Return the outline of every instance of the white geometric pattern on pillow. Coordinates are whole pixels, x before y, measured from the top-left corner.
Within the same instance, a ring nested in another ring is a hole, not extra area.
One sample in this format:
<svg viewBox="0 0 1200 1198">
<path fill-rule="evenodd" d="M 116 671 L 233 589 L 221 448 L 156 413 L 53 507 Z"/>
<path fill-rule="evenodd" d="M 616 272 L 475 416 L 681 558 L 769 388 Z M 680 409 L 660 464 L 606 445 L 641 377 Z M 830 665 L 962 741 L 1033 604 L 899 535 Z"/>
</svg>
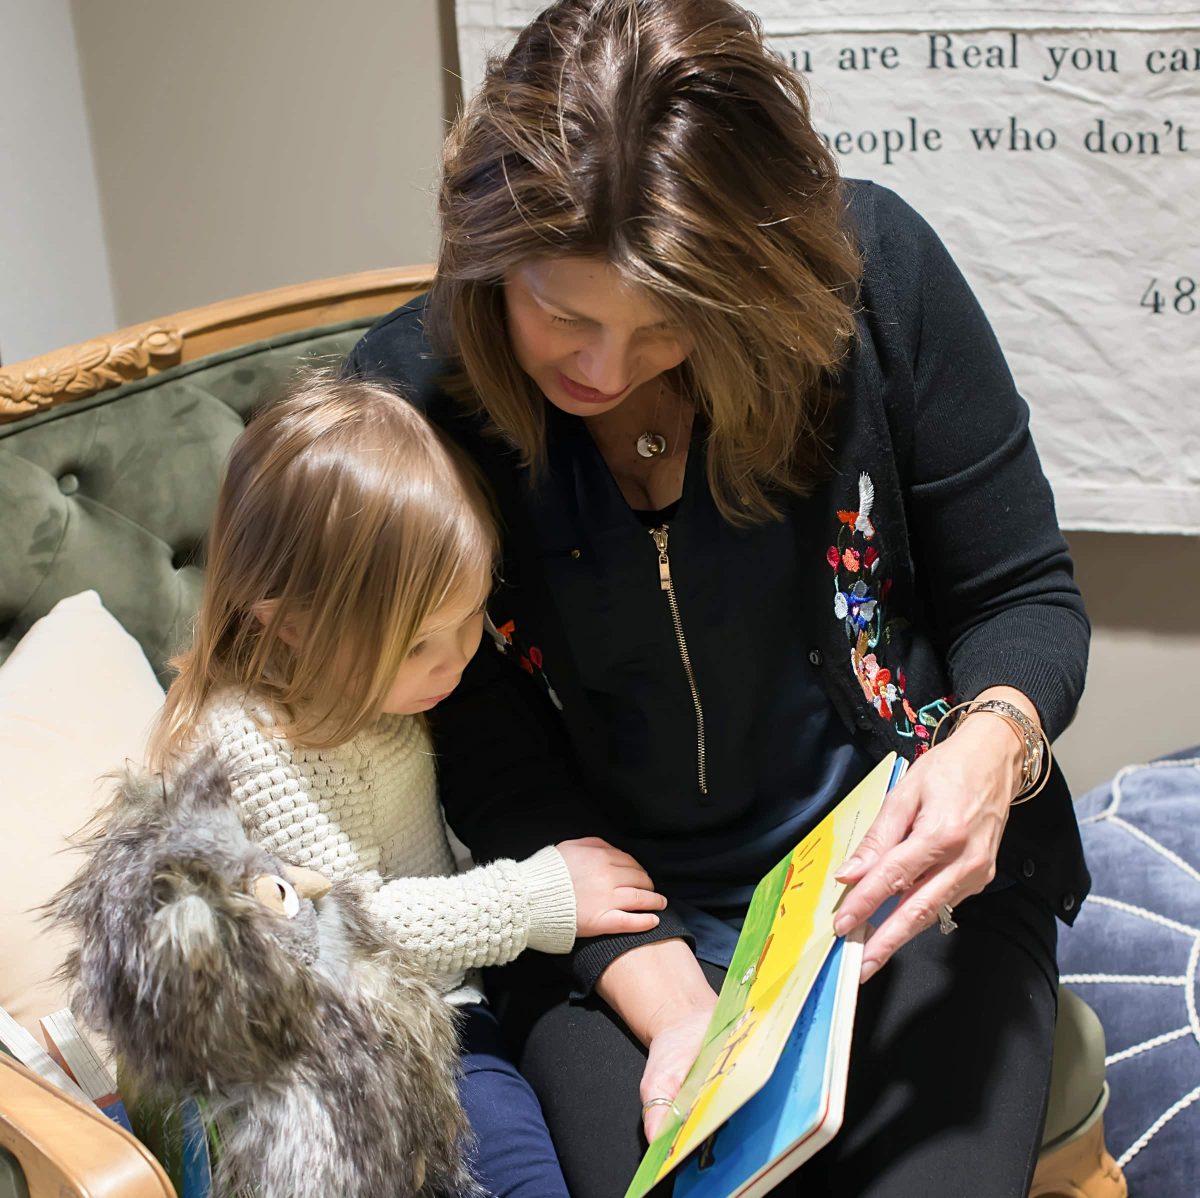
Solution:
<svg viewBox="0 0 1200 1198">
<path fill-rule="evenodd" d="M 1063 934 L 1060 946 L 1061 981 L 1073 987 L 1096 1010 L 1105 1029 L 1109 1052 L 1106 1063 L 1112 1097 L 1105 1119 L 1108 1145 L 1126 1174 L 1131 1193 L 1193 1198 L 1200 1190 L 1200 1019 L 1197 1008 L 1197 969 L 1200 962 L 1200 756 L 1188 756 L 1123 768 L 1108 787 L 1101 787 L 1080 799 L 1077 811 L 1095 887 L 1074 928 Z"/>
</svg>

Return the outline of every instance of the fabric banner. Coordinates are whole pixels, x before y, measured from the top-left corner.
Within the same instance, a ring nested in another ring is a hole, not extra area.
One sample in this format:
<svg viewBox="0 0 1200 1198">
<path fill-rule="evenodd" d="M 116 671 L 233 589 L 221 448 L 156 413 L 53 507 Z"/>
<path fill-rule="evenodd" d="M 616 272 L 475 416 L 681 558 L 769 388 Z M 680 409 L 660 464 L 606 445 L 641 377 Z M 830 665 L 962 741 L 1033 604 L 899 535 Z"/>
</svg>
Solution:
<svg viewBox="0 0 1200 1198">
<path fill-rule="evenodd" d="M 899 192 L 937 228 L 987 310 L 1032 413 L 1034 431 L 1065 529 L 1200 534 L 1200 10 L 1185 11 L 1163 0 L 1090 0 L 1087 12 L 945 0 L 920 13 L 902 0 L 763 0 L 749 6 L 762 17 L 770 46 L 809 81 L 815 124 L 851 177 L 870 178 Z M 457 0 L 460 55 L 467 92 L 478 85 L 488 51 L 502 50 L 542 5 L 524 0 Z"/>
</svg>

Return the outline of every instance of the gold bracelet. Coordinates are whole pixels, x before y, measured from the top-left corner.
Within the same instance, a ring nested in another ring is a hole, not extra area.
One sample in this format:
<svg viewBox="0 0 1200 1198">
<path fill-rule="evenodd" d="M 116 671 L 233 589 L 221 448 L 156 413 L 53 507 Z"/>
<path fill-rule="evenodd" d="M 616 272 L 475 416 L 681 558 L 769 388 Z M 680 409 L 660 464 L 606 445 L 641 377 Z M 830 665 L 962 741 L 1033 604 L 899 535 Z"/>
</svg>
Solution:
<svg viewBox="0 0 1200 1198">
<path fill-rule="evenodd" d="M 1043 789 L 1049 780 L 1053 759 L 1050 744 L 1043 730 L 1016 706 L 1002 699 L 964 701 L 949 709 L 938 722 L 930 740 L 930 748 L 934 747 L 947 719 L 957 714 L 953 727 L 947 730 L 948 736 L 968 714 L 987 712 L 1006 720 L 1019 736 L 1025 749 L 1021 787 L 1010 802 L 1011 806 L 1019 805 L 1032 799 Z"/>
</svg>

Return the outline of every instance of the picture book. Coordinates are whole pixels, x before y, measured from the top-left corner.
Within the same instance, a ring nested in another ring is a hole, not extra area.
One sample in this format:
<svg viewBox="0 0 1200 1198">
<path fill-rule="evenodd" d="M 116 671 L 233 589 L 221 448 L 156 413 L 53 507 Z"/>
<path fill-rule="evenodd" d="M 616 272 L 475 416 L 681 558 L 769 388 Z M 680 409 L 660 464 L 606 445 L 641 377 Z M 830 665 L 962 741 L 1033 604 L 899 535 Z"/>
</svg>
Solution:
<svg viewBox="0 0 1200 1198">
<path fill-rule="evenodd" d="M 40 1019 L 39 1024 L 50 1055 L 104 1113 L 127 1130 L 132 1131 L 128 1115 L 117 1089 L 116 1079 L 79 1026 L 70 1010 L 65 1008 Z"/>
<path fill-rule="evenodd" d="M 862 935 L 841 939 L 833 935 L 833 916 L 847 888 L 832 876 L 866 832 L 905 763 L 891 753 L 761 881 L 754 894 L 701 1051 L 676 1099 L 676 1109 L 648 1150 L 625 1198 L 641 1198 L 676 1168 L 675 1198 L 750 1198 L 765 1193 L 831 1139 L 840 1128 L 862 950 Z"/>
</svg>

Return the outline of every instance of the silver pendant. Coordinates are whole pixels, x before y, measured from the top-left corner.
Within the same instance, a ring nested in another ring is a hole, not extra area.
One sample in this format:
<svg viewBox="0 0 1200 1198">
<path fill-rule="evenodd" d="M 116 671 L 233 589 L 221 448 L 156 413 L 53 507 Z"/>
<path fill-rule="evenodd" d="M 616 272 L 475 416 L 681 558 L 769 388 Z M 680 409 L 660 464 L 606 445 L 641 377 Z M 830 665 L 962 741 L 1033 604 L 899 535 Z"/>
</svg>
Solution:
<svg viewBox="0 0 1200 1198">
<path fill-rule="evenodd" d="M 639 436 L 636 445 L 637 454 L 645 459 L 652 459 L 663 455 L 667 448 L 667 442 L 661 434 L 650 432 L 645 432 Z"/>
</svg>

